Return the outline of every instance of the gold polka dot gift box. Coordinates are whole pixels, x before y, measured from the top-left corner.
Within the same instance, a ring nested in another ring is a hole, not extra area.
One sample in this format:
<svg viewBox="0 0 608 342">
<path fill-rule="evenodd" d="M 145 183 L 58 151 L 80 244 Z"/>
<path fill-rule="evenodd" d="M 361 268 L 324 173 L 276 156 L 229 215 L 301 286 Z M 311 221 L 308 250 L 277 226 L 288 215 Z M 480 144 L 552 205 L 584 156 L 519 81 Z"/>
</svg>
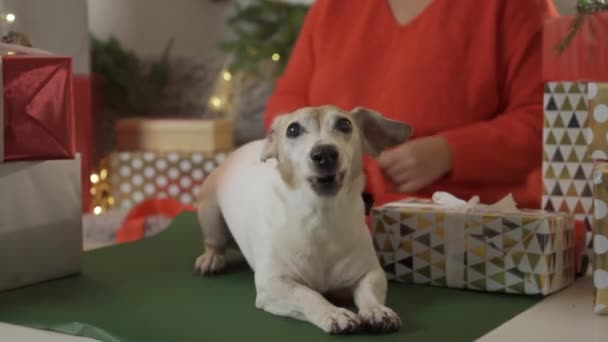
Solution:
<svg viewBox="0 0 608 342">
<path fill-rule="evenodd" d="M 146 119 L 132 118 L 118 121 L 116 125 L 117 151 L 110 154 L 106 159 L 107 175 L 111 206 L 127 209 L 145 200 L 153 198 L 173 198 L 185 204 L 195 204 L 201 183 L 225 158 L 233 150 L 233 122 L 227 119 Z"/>
<path fill-rule="evenodd" d="M 173 198 L 185 204 L 195 204 L 201 182 L 225 159 L 228 152 L 140 152 L 116 152 L 109 155 L 108 159 L 109 191 L 113 199 L 113 206 L 124 209 L 128 209 L 147 199 L 154 198 Z"/>
<path fill-rule="evenodd" d="M 596 161 L 608 161 L 608 83 L 601 83 L 589 82 L 588 87 L 589 115 L 589 120 L 588 143 L 589 143 L 588 154 L 590 158 Z"/>
<path fill-rule="evenodd" d="M 373 234 L 376 251 L 382 266 L 391 281 L 483 291 L 533 295 L 547 295 L 569 286 L 575 280 L 575 234 L 573 214 L 520 210 L 516 209 L 510 196 L 493 205 L 476 204 L 477 196 L 466 202 L 444 193 L 436 193 L 431 200 L 406 199 L 372 209 Z"/>
<path fill-rule="evenodd" d="M 594 262 L 593 281 L 595 288 L 595 296 L 594 313 L 608 315 L 608 163 L 600 163 L 596 165 L 594 176 L 594 193 L 595 197 L 594 204 L 594 211 L 593 242 Z"/>
</svg>

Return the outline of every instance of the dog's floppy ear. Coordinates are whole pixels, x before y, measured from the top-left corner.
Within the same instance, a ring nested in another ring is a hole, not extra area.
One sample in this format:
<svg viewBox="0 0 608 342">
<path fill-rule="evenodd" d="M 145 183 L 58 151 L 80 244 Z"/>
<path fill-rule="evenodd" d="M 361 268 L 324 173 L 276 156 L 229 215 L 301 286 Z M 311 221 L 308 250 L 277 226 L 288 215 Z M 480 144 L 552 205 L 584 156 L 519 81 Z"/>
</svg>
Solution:
<svg viewBox="0 0 608 342">
<path fill-rule="evenodd" d="M 286 116 L 285 114 L 276 117 L 273 121 L 270 129 L 265 139 L 265 145 L 262 153 L 261 160 L 265 161 L 272 158 L 278 158 L 278 153 L 279 135 L 282 130 L 283 122 Z"/>
<path fill-rule="evenodd" d="M 361 107 L 357 107 L 350 112 L 354 118 L 361 133 L 363 142 L 364 152 L 376 158 L 384 150 L 404 143 L 412 135 L 412 128 L 407 124 L 397 121 L 385 118 L 377 112 Z"/>
</svg>

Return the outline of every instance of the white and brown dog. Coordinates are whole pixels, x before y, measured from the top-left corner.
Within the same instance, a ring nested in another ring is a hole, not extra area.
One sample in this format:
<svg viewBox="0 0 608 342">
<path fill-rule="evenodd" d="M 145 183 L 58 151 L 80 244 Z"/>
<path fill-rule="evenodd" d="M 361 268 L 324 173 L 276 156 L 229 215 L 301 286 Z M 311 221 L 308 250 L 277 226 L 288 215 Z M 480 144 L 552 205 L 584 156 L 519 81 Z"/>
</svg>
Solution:
<svg viewBox="0 0 608 342">
<path fill-rule="evenodd" d="M 198 215 L 204 238 L 205 252 L 195 261 L 195 271 L 205 274 L 215 273 L 225 266 L 225 248 L 234 241 L 255 273 L 256 307 L 271 313 L 309 321 L 329 333 L 348 333 L 363 329 L 376 332 L 387 332 L 399 330 L 401 323 L 397 313 L 385 306 L 387 280 L 376 256 L 370 234 L 365 223 L 364 203 L 361 196 L 364 186 L 362 164 L 364 152 L 376 157 L 383 150 L 405 142 L 412 132 L 407 124 L 386 119 L 376 112 L 361 108 L 348 112 L 329 106 L 304 108 L 276 118 L 266 139 L 250 143 L 238 149 L 207 178 L 202 187 Z M 358 314 L 331 304 L 322 294 L 348 290 L 358 308 Z"/>
</svg>

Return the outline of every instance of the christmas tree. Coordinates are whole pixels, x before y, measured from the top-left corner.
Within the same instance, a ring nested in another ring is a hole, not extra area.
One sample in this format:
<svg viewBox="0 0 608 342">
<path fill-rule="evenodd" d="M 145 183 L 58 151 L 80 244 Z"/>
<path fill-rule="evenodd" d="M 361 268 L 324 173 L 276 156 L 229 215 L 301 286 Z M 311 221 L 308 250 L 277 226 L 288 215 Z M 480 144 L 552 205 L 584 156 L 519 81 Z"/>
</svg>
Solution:
<svg viewBox="0 0 608 342">
<path fill-rule="evenodd" d="M 274 74 L 279 75 L 284 69 L 309 7 L 305 3 L 310 1 L 285 1 L 259 0 L 246 5 L 237 2 L 235 14 L 228 21 L 228 26 L 236 36 L 234 40 L 222 44 L 222 49 L 230 55 L 229 71 L 234 73 L 242 71 L 258 76 L 262 64 L 270 60 L 275 62 Z"/>
</svg>

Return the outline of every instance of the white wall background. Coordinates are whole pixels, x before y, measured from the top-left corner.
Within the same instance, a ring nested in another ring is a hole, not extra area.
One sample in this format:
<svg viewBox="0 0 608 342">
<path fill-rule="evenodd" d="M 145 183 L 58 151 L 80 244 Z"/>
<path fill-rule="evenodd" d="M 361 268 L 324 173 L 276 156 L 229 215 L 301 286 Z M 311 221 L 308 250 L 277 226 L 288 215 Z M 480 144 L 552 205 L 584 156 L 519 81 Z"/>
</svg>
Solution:
<svg viewBox="0 0 608 342">
<path fill-rule="evenodd" d="M 562 15 L 572 15 L 576 13 L 576 0 L 553 0 L 556 5 L 556 6 Z"/>
<path fill-rule="evenodd" d="M 91 32 L 102 38 L 106 38 L 112 34 L 116 35 L 124 44 L 143 56 L 157 56 L 166 42 L 171 37 L 176 37 L 174 52 L 179 55 L 190 57 L 206 57 L 218 54 L 217 43 L 228 37 L 228 32 L 225 26 L 225 21 L 229 14 L 233 1 L 226 1 L 218 3 L 206 0 L 87 0 Z M 575 0 L 554 0 L 561 14 L 570 14 L 574 13 Z"/>
<path fill-rule="evenodd" d="M 87 8 L 85 0 L 0 0 L 0 9 L 5 13 L 13 13 L 16 18 L 12 25 L 15 30 L 26 33 L 30 38 L 34 46 L 62 55 L 68 55 L 73 57 L 73 69 L 75 73 L 89 73 L 89 50 Z"/>
<path fill-rule="evenodd" d="M 174 54 L 188 57 L 203 58 L 219 55 L 216 44 L 230 36 L 224 24 L 232 7 L 232 0 L 217 3 L 207 0 L 0 0 L 0 10 L 15 14 L 14 29 L 27 33 L 35 46 L 60 54 L 73 56 L 74 72 L 86 74 L 89 70 L 89 46 L 88 37 L 89 31 L 102 39 L 114 34 L 127 47 L 144 57 L 158 56 L 165 44 L 171 37 L 175 38 Z M 574 14 L 576 0 L 554 0 L 561 14 Z"/>
</svg>

